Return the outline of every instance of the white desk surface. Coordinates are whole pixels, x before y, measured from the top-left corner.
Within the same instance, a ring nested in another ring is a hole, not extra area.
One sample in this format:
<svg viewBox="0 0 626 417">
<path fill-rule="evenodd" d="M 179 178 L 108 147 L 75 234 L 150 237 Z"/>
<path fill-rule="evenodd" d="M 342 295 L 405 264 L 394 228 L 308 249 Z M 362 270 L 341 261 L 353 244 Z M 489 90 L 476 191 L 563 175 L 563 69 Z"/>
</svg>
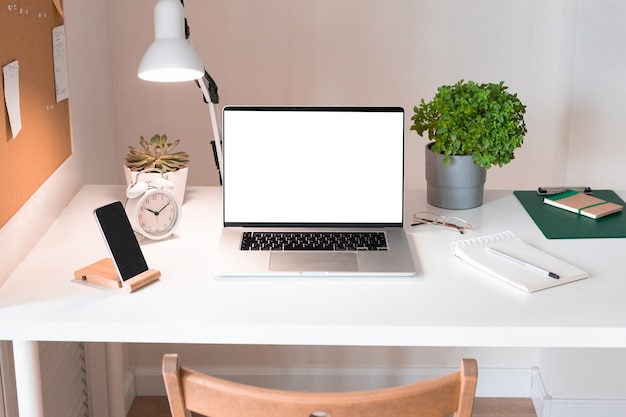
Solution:
<svg viewBox="0 0 626 417">
<path fill-rule="evenodd" d="M 425 191 L 407 191 L 407 218 L 415 211 L 429 210 L 460 216 L 471 222 L 476 230 L 464 236 L 445 228 L 423 225 L 409 231 L 409 241 L 415 244 L 418 276 L 414 278 L 300 278 L 214 279 L 211 268 L 221 227 L 221 187 L 188 187 L 183 208 L 183 220 L 174 238 L 141 244 L 149 266 L 163 272 L 160 281 L 131 294 L 72 281 L 74 271 L 108 255 L 91 210 L 118 199 L 123 201 L 123 186 L 85 186 L 0 290 L 0 340 L 205 343 L 246 344 L 412 346 L 626 347 L 626 273 L 623 266 L 626 255 L 626 239 L 546 240 L 511 191 L 487 191 L 482 207 L 455 212 L 431 208 L 425 202 Z M 510 229 L 518 238 L 591 272 L 592 278 L 529 294 L 498 280 L 451 256 L 449 243 L 460 238 L 477 237 Z"/>
</svg>

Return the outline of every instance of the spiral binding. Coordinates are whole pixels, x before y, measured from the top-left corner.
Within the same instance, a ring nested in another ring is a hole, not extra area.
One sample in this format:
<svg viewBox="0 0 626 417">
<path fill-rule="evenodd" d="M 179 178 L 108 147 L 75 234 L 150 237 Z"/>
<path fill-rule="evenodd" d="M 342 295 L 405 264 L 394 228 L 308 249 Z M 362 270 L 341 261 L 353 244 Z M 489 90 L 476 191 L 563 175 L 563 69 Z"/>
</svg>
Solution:
<svg viewBox="0 0 626 417">
<path fill-rule="evenodd" d="M 515 239 L 514 234 L 510 231 L 504 231 L 506 232 L 495 233 L 495 234 L 464 240 L 459 240 L 451 243 L 451 250 L 454 255 L 455 252 L 455 248 L 467 246 L 484 244 Z"/>
</svg>

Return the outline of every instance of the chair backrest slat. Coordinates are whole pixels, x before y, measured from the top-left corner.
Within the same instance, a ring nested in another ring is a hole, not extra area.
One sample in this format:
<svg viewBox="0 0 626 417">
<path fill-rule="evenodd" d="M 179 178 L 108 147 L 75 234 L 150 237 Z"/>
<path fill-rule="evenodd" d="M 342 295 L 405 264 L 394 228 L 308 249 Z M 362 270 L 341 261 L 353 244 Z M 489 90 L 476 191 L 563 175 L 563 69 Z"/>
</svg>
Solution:
<svg viewBox="0 0 626 417">
<path fill-rule="evenodd" d="M 472 359 L 463 359 L 459 371 L 436 378 L 401 386 L 372 390 L 348 392 L 305 392 L 271 389 L 237 383 L 210 376 L 180 366 L 177 354 L 166 354 L 163 360 L 163 374 L 171 410 L 173 417 L 189 417 L 189 411 L 212 417 L 401 417 L 406 416 L 417 417 L 445 417 L 451 415 L 455 417 L 471 417 L 477 381 L 477 362 Z"/>
</svg>

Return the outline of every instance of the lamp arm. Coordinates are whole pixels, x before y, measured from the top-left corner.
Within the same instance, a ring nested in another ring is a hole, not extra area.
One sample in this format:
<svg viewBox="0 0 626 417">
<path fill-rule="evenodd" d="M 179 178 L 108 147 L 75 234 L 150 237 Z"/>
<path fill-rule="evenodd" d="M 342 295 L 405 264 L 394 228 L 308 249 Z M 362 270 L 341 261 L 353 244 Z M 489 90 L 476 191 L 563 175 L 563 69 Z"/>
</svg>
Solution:
<svg viewBox="0 0 626 417">
<path fill-rule="evenodd" d="M 222 168 L 223 164 L 222 141 L 221 128 L 218 123 L 217 112 L 217 105 L 219 102 L 219 98 L 217 84 L 207 71 L 204 68 L 204 76 L 196 81 L 197 86 L 202 90 L 204 102 L 209 105 L 210 114 L 214 140 L 211 143 L 219 178 L 220 186 L 222 183 Z M 184 17 L 184 30 L 186 39 L 190 40 L 190 30 L 187 19 Z M 181 3 L 184 9 L 184 0 L 181 0 Z"/>
<path fill-rule="evenodd" d="M 205 76 L 197 81 L 199 86 L 202 91 L 204 97 L 204 101 L 209 105 L 210 114 L 214 140 L 212 142 L 213 150 L 216 162 L 220 184 L 222 184 L 223 161 L 221 128 L 218 123 L 217 112 L 217 104 L 219 100 L 217 94 L 217 86 L 205 69 Z M 214 90 L 214 95 L 210 94 L 212 90 Z M 210 87 L 212 83 L 214 87 Z"/>
<path fill-rule="evenodd" d="M 210 100 L 211 103 L 219 103 L 219 97 L 217 84 L 207 71 L 205 70 L 204 75 L 200 80 L 196 80 L 196 84 L 200 87 L 200 83 L 203 82 L 206 86 L 208 91 L 208 95 L 203 91 L 204 100 L 207 104 Z"/>
</svg>

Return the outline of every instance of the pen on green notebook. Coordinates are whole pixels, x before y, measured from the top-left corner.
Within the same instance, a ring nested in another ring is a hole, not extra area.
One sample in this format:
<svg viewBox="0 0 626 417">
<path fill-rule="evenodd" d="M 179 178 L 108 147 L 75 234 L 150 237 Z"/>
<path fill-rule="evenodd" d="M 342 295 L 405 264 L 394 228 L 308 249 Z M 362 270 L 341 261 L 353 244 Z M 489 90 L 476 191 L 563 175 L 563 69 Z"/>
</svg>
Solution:
<svg viewBox="0 0 626 417">
<path fill-rule="evenodd" d="M 557 274 L 549 271 L 508 254 L 500 251 L 491 247 L 485 246 L 484 248 L 490 253 L 508 260 L 518 264 L 526 268 L 534 271 L 544 275 L 551 278 L 558 279 L 561 277 Z"/>
</svg>

